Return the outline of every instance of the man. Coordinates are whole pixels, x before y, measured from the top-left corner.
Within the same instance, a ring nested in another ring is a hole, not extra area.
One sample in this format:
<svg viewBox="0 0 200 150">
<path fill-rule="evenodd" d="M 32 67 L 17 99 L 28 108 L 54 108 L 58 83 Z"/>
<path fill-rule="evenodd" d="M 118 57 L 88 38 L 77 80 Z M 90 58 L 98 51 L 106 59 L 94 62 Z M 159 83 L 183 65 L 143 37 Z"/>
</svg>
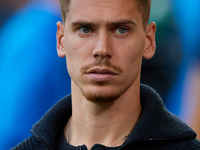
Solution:
<svg viewBox="0 0 200 150">
<path fill-rule="evenodd" d="M 147 25 L 149 16 L 150 4 L 149 0 L 83 0 L 74 0 L 68 1 L 60 0 L 63 23 L 57 22 L 57 52 L 60 57 L 66 57 L 68 71 L 72 80 L 71 85 L 72 93 L 60 101 L 50 109 L 40 121 L 34 125 L 31 131 L 33 135 L 13 149 L 46 149 L 50 150 L 59 149 L 80 149 L 84 150 L 89 149 L 95 150 L 104 149 L 122 149 L 126 150 L 139 149 L 196 149 L 200 148 L 200 142 L 196 139 L 196 135 L 189 127 L 176 117 L 167 111 L 161 99 L 154 90 L 144 85 L 140 85 L 140 74 L 142 58 L 150 59 L 154 55 L 155 49 L 155 23 L 151 23 Z"/>
</svg>

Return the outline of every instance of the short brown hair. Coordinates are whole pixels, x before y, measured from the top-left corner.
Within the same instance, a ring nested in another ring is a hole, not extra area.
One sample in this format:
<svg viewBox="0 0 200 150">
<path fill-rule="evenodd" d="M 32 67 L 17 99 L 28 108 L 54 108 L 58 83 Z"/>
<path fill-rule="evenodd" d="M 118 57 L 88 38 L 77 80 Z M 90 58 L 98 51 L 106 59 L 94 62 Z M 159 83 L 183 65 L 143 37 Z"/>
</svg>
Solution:
<svg viewBox="0 0 200 150">
<path fill-rule="evenodd" d="M 60 5 L 61 15 L 63 23 L 65 23 L 66 19 L 66 14 L 69 10 L 69 7 L 71 0 L 59 0 Z"/>
<path fill-rule="evenodd" d="M 136 0 L 136 1 L 138 5 L 138 11 L 142 14 L 143 18 L 143 26 L 145 27 L 148 23 L 150 15 L 151 4 L 151 0 Z M 60 4 L 61 14 L 63 23 L 65 23 L 66 19 L 66 14 L 69 10 L 70 1 L 72 0 L 59 0 Z"/>
<path fill-rule="evenodd" d="M 143 20 L 143 25 L 145 29 L 147 24 L 148 24 L 150 16 L 151 4 L 151 0 L 136 0 L 136 1 L 138 5 L 138 11 L 142 14 Z"/>
</svg>

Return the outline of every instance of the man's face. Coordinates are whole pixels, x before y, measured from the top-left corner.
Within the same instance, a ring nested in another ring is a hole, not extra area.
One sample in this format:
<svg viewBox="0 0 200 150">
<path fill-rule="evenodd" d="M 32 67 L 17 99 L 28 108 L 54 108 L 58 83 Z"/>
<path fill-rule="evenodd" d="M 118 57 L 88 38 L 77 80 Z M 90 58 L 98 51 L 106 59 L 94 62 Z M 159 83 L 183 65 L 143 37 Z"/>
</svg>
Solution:
<svg viewBox="0 0 200 150">
<path fill-rule="evenodd" d="M 57 34 L 58 46 L 58 55 L 62 57 L 66 56 L 67 66 L 69 74 L 71 77 L 73 86 L 76 86 L 88 100 L 101 102 L 107 101 L 109 102 L 121 96 L 129 91 L 134 86 L 140 82 L 140 71 L 142 59 L 148 47 L 152 43 L 147 35 L 147 31 L 144 30 L 142 22 L 142 16 L 137 9 L 137 5 L 134 0 L 71 0 L 71 2 L 68 13 L 67 13 L 65 25 L 58 23 L 58 30 Z M 146 57 L 152 57 L 155 49 L 151 53 L 151 54 Z"/>
</svg>

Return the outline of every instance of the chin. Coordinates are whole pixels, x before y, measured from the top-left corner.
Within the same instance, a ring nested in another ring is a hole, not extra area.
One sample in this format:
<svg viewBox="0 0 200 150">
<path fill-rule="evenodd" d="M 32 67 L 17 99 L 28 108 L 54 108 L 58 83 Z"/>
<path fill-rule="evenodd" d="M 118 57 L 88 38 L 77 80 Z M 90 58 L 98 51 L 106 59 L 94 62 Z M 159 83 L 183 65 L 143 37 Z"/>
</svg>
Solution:
<svg viewBox="0 0 200 150">
<path fill-rule="evenodd" d="M 110 103 L 114 101 L 119 98 L 122 94 L 124 92 L 115 92 L 117 91 L 113 92 L 105 92 L 105 90 L 102 92 L 103 91 L 99 92 L 101 91 L 96 92 L 89 90 L 91 91 L 89 91 L 85 90 L 87 91 L 82 91 L 82 92 L 86 99 L 92 102 L 101 103 Z"/>
</svg>

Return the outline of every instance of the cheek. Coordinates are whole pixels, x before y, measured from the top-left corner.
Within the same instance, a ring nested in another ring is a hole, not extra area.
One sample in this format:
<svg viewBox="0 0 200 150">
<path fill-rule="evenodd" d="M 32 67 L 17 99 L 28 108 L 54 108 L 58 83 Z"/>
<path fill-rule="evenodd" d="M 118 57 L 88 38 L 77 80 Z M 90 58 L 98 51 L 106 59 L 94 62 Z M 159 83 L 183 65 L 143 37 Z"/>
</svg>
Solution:
<svg viewBox="0 0 200 150">
<path fill-rule="evenodd" d="M 91 41 L 89 42 L 87 42 L 83 40 L 79 40 L 79 39 L 75 37 L 76 38 L 67 38 L 65 39 L 65 43 L 64 47 L 66 52 L 66 59 L 67 67 L 69 74 L 75 73 L 75 69 L 77 71 L 81 70 L 80 69 L 88 59 L 91 55 L 92 46 Z"/>
<path fill-rule="evenodd" d="M 131 43 L 130 45 L 130 43 L 126 45 L 126 47 L 123 46 L 126 44 L 121 44 L 123 45 L 119 48 L 118 46 L 118 48 L 120 52 L 119 51 L 118 55 L 120 58 L 121 56 L 124 61 L 124 63 L 128 64 L 132 64 L 133 66 L 136 62 L 140 62 L 142 59 L 144 49 L 144 45 L 143 44 Z"/>
<path fill-rule="evenodd" d="M 140 72 L 141 65 L 142 61 L 144 48 L 144 44 L 143 43 L 145 42 L 139 41 L 141 42 L 136 41 L 134 42 L 132 42 L 126 43 L 126 47 L 123 48 L 122 46 L 120 49 L 124 48 L 123 49 L 123 51 L 121 51 L 119 56 L 123 62 L 121 60 L 121 65 L 123 65 L 123 67 L 124 71 L 129 73 L 128 77 L 129 76 L 131 76 L 135 74 L 139 74 Z M 125 45 L 124 43 L 123 45 Z"/>
<path fill-rule="evenodd" d="M 90 52 L 92 53 L 91 51 L 93 47 L 92 44 L 93 46 L 93 40 L 88 40 L 83 38 L 77 37 L 75 34 L 74 36 L 66 37 L 65 41 L 65 45 L 66 55 L 69 55 L 66 57 L 78 57 L 79 55 L 83 56 L 88 53 Z"/>
</svg>

